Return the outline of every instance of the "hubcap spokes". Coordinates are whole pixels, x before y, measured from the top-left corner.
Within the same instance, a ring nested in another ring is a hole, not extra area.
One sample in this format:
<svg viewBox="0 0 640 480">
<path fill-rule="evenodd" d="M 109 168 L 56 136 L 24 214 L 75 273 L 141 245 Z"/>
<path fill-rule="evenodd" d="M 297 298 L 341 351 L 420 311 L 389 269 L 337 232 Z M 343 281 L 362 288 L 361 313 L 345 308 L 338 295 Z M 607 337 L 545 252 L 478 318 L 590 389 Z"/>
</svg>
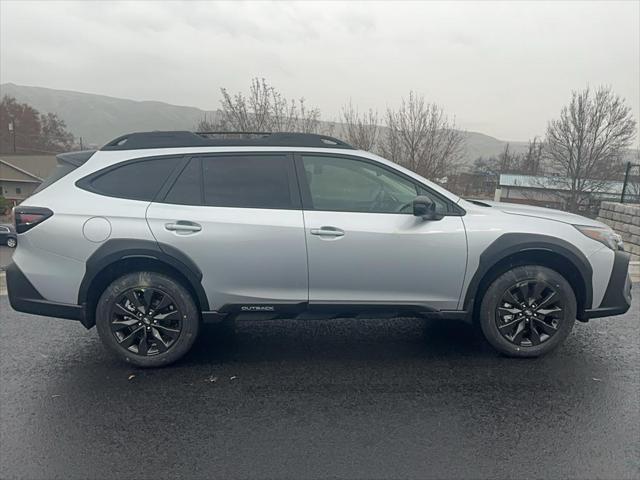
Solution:
<svg viewBox="0 0 640 480">
<path fill-rule="evenodd" d="M 501 335 L 510 342 L 518 346 L 528 347 L 538 345 L 547 341 L 557 332 L 564 315 L 564 308 L 561 295 L 553 286 L 546 282 L 538 280 L 526 280 L 509 287 L 504 293 L 496 310 L 496 324 Z"/>
<path fill-rule="evenodd" d="M 165 292 L 155 288 L 145 287 L 137 287 L 124 292 L 113 305 L 111 313 L 111 330 L 117 341 L 122 347 L 134 353 L 145 356 L 157 355 L 166 351 L 172 346 L 179 337 L 182 327 L 182 315 L 173 298 Z"/>
</svg>

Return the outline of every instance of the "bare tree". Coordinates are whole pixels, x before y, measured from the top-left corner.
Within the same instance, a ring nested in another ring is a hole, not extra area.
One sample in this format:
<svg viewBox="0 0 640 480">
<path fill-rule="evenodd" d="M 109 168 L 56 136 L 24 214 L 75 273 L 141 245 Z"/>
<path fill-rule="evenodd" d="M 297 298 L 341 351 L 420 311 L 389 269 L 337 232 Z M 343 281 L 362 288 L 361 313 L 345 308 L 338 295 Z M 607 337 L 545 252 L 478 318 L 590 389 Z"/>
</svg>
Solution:
<svg viewBox="0 0 640 480">
<path fill-rule="evenodd" d="M 636 123 L 630 108 L 625 103 L 624 99 L 615 94 L 610 87 L 600 87 L 594 92 L 587 88 L 581 92 L 573 91 L 570 103 L 562 109 L 559 118 L 551 121 L 547 126 L 545 152 L 551 169 L 560 175 L 554 181 L 557 187 L 565 191 L 566 208 L 570 211 L 576 211 L 589 200 L 591 192 L 601 190 L 619 167 L 622 158 L 635 137 Z"/>
<path fill-rule="evenodd" d="M 199 121 L 196 126 L 196 132 L 205 132 L 222 131 L 223 128 L 219 119 L 212 113 L 205 113 Z"/>
<path fill-rule="evenodd" d="M 379 132 L 378 119 L 378 113 L 370 109 L 367 113 L 361 113 L 350 103 L 342 108 L 341 115 L 341 120 L 343 124 L 343 130 L 342 135 L 345 141 L 355 147 L 364 150 L 373 150 L 376 145 Z"/>
<path fill-rule="evenodd" d="M 529 141 L 528 149 L 520 159 L 519 171 L 524 174 L 535 176 L 539 175 L 541 173 L 543 165 L 543 152 L 544 144 L 536 136 L 534 139 Z"/>
<path fill-rule="evenodd" d="M 462 155 L 464 138 L 463 133 L 455 129 L 455 125 L 438 105 L 425 102 L 423 97 L 410 91 L 408 99 L 403 99 L 399 110 L 388 109 L 386 117 L 387 129 L 380 142 L 380 150 L 384 156 L 426 177 L 436 180 L 453 173 L 458 165 Z"/>
<path fill-rule="evenodd" d="M 270 132 L 295 132 L 312 133 L 322 131 L 319 108 L 308 107 L 304 99 L 290 100 L 279 92 L 264 79 L 254 78 L 251 83 L 248 95 L 241 92 L 232 95 L 226 88 L 221 88 L 221 109 L 220 118 L 204 117 L 196 127 L 200 131 Z"/>
</svg>

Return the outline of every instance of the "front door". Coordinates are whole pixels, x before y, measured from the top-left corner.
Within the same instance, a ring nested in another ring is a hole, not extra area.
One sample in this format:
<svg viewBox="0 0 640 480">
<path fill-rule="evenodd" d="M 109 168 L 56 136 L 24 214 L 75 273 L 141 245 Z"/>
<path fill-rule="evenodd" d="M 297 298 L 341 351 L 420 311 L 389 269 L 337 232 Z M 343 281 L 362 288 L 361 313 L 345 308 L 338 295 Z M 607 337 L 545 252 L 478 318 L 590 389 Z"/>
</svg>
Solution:
<svg viewBox="0 0 640 480">
<path fill-rule="evenodd" d="M 443 310 L 456 310 L 464 278 L 467 252 L 466 237 L 460 214 L 450 202 L 427 188 L 385 166 L 364 159 L 310 154 L 299 156 L 297 166 L 303 195 L 309 270 L 309 304 L 339 303 L 380 305 L 393 304 L 411 304 Z M 411 202 L 418 194 L 431 196 L 444 216 L 440 221 L 429 221 L 413 216 Z"/>
<path fill-rule="evenodd" d="M 147 213 L 148 223 L 158 242 L 176 248 L 191 257 L 203 273 L 202 283 L 212 310 L 219 310 L 223 308 L 241 311 L 266 311 L 274 306 L 276 312 L 284 304 L 296 304 L 308 301 L 307 262 L 303 218 L 292 156 L 288 154 L 251 154 L 218 154 L 192 158 L 162 200 L 150 204 Z"/>
</svg>

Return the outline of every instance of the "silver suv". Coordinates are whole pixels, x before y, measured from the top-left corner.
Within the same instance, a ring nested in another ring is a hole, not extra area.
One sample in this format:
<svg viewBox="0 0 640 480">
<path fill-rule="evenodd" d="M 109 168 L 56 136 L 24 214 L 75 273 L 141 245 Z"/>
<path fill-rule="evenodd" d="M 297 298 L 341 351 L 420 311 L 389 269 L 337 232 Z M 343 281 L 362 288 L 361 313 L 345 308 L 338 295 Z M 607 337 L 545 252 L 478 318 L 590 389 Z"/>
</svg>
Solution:
<svg viewBox="0 0 640 480">
<path fill-rule="evenodd" d="M 96 151 L 60 154 L 58 171 L 14 212 L 19 242 L 6 276 L 11 305 L 18 311 L 79 320 L 87 329 L 95 325 L 104 344 L 119 357 L 138 366 L 164 366 L 183 356 L 193 344 L 203 320 L 244 317 L 366 316 L 372 314 L 468 319 L 478 322 L 488 342 L 505 355 L 530 358 L 551 351 L 569 335 L 575 321 L 626 313 L 631 303 L 628 259 L 619 236 L 604 224 L 574 214 L 529 206 L 464 200 L 401 166 L 330 137 L 304 134 L 269 134 L 237 139 L 185 132 L 153 132 L 124 135 Z"/>
</svg>

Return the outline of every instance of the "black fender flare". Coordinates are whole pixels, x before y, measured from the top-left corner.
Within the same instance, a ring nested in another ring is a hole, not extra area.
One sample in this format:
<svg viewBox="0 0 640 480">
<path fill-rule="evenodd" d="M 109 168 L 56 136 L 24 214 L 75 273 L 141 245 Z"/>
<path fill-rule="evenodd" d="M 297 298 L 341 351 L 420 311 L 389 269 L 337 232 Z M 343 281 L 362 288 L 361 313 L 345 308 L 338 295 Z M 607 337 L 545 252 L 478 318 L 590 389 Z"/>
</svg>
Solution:
<svg viewBox="0 0 640 480">
<path fill-rule="evenodd" d="M 87 260 L 85 273 L 79 289 L 78 298 L 78 305 L 86 304 L 89 294 L 90 286 L 97 276 L 107 267 L 121 260 L 135 258 L 156 260 L 169 266 L 180 272 L 188 281 L 196 294 L 202 311 L 209 311 L 209 303 L 201 282 L 203 275 L 201 271 L 190 257 L 175 247 L 149 240 L 117 239 L 112 239 L 107 241 L 96 250 Z"/>
<path fill-rule="evenodd" d="M 481 281 L 494 265 L 515 254 L 528 251 L 548 251 L 562 256 L 573 265 L 581 277 L 585 287 L 583 311 L 592 307 L 593 289 L 592 283 L 593 271 L 590 263 L 584 254 L 572 244 L 559 238 L 540 234 L 507 233 L 500 236 L 484 250 L 480 257 L 478 267 L 467 288 L 464 300 L 464 309 L 469 312 L 473 311 L 476 298 Z M 579 317 L 582 312 L 578 312 Z"/>
</svg>

